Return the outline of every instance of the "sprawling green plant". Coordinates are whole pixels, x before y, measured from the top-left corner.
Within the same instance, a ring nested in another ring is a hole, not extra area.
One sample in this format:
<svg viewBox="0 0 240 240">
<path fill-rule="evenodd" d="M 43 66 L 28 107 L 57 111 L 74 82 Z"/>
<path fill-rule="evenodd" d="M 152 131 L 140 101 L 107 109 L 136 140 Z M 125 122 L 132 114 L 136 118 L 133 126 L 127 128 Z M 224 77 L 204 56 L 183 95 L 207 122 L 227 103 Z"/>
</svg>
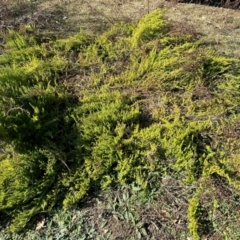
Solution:
<svg viewBox="0 0 240 240">
<path fill-rule="evenodd" d="M 47 212 L 57 205 L 68 208 L 76 204 L 91 191 L 97 191 L 109 187 L 133 182 L 141 188 L 150 192 L 155 183 L 150 178 L 151 173 L 158 173 L 159 178 L 172 174 L 186 186 L 194 185 L 194 189 L 188 200 L 189 233 L 196 239 L 201 238 L 205 233 L 210 234 L 210 227 L 205 227 L 199 213 L 204 212 L 217 211 L 217 196 L 212 205 L 207 206 L 203 200 L 207 190 L 207 182 L 218 176 L 223 177 L 234 190 L 240 190 L 238 156 L 239 139 L 226 133 L 226 129 L 232 129 L 239 120 L 238 104 L 239 100 L 239 61 L 220 56 L 214 50 L 207 48 L 199 40 L 195 40 L 193 36 L 173 33 L 171 25 L 163 19 L 163 11 L 158 9 L 144 17 L 136 24 L 117 24 L 108 31 L 98 36 L 89 36 L 82 32 L 66 39 L 53 40 L 46 43 L 39 42 L 33 37 L 23 37 L 11 30 L 6 44 L 7 50 L 0 58 L 0 136 L 6 151 L 0 162 L 0 212 L 9 215 L 11 219 L 10 231 L 14 232 L 24 227 L 31 218 L 40 212 Z M 214 220 L 207 220 L 207 225 L 216 226 Z M 225 137 L 225 143 L 221 141 L 221 136 Z"/>
</svg>

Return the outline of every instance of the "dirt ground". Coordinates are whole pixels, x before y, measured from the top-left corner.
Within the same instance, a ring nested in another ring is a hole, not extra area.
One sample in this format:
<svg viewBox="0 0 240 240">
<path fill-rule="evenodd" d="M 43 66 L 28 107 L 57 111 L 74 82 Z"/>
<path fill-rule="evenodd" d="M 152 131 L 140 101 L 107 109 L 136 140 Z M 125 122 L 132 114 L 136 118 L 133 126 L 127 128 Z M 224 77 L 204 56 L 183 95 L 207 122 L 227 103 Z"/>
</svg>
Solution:
<svg viewBox="0 0 240 240">
<path fill-rule="evenodd" d="M 194 29 L 212 45 L 214 45 L 221 53 L 237 57 L 240 57 L 240 11 L 223 8 L 218 8 L 193 4 L 176 3 L 163 0 L 70 0 L 37 0 L 33 1 L 21 0 L 0 0 L 0 29 L 14 28 L 21 31 L 23 25 L 31 24 L 41 31 L 53 32 L 62 36 L 69 35 L 81 29 L 92 32 L 100 32 L 112 23 L 120 21 L 130 21 L 139 19 L 140 17 L 157 8 L 166 8 L 166 17 L 171 22 L 177 22 L 179 27 L 189 30 Z"/>
</svg>

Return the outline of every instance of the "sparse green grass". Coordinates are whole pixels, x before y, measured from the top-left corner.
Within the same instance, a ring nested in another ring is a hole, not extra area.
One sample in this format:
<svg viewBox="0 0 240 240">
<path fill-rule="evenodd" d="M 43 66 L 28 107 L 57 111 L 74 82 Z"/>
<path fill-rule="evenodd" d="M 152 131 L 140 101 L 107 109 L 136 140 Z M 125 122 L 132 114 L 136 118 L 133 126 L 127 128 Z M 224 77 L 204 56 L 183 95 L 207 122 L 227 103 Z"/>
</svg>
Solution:
<svg viewBox="0 0 240 240">
<path fill-rule="evenodd" d="M 101 34 L 88 34 L 81 31 L 73 36 L 63 39 L 47 39 L 35 36 L 35 30 L 26 32 L 24 37 L 12 31 L 8 34 L 5 53 L 0 56 L 1 70 L 1 100 L 0 131 L 7 154 L 1 156 L 0 193 L 0 213 L 4 216 L 0 236 L 4 239 L 149 239 L 186 239 L 191 236 L 195 239 L 238 239 L 240 234 L 237 227 L 239 220 L 238 206 L 239 194 L 239 140 L 238 136 L 239 112 L 239 88 L 240 80 L 238 60 L 220 55 L 197 36 L 193 30 L 189 32 L 165 20 L 163 10 L 158 10 L 141 19 L 138 23 L 118 23 Z M 34 228 L 45 218 L 44 226 L 38 230 Z"/>
</svg>

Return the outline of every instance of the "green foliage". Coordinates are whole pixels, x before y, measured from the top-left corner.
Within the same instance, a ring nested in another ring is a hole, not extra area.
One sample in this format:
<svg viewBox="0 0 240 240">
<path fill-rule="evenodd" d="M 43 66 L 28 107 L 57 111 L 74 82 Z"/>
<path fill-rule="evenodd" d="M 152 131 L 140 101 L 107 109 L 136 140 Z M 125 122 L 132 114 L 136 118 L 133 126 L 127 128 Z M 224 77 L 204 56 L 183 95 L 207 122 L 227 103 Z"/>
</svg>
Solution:
<svg viewBox="0 0 240 240">
<path fill-rule="evenodd" d="M 61 75 L 68 67 L 68 61 L 55 51 L 50 54 L 45 55 L 46 50 L 46 46 L 42 45 L 28 46 L 32 51 L 23 51 L 26 47 L 27 41 L 17 34 L 10 32 L 10 38 L 9 42 L 11 47 L 3 57 L 6 61 L 8 54 L 12 55 L 9 63 L 2 67 L 0 77 L 1 86 L 0 90 L 1 94 L 0 102 L 2 111 L 0 117 L 0 132 L 1 138 L 5 143 L 14 146 L 14 152 L 11 159 L 2 160 L 1 189 L 1 200 L 0 207 L 1 211 L 8 212 L 14 217 L 10 231 L 15 231 L 26 224 L 32 216 L 41 210 L 50 209 L 55 205 L 61 194 L 59 190 L 59 179 L 61 176 L 60 172 L 67 172 L 70 170 L 65 161 L 73 154 L 68 150 L 72 148 L 75 136 L 73 121 L 70 117 L 72 110 L 74 98 L 63 87 L 58 84 L 58 80 Z"/>
<path fill-rule="evenodd" d="M 134 46 L 138 46 L 139 44 L 148 42 L 156 38 L 160 38 L 164 36 L 165 33 L 166 35 L 167 29 L 169 25 L 163 18 L 164 11 L 162 10 L 157 10 L 159 11 L 154 11 L 150 13 L 144 17 L 140 20 L 136 29 L 134 30 L 133 35 L 131 41 L 133 45 Z"/>
<path fill-rule="evenodd" d="M 160 153 L 161 149 L 158 145 L 159 137 L 159 133 L 157 132 L 158 126 L 154 125 L 145 129 L 139 129 L 138 123 L 140 114 L 138 106 L 133 104 L 129 99 L 118 92 L 112 92 L 110 95 L 104 91 L 92 95 L 83 97 L 81 106 L 76 111 L 77 127 L 81 133 L 81 139 L 77 146 L 82 146 L 79 150 L 84 153 L 83 162 L 83 166 L 80 171 L 76 172 L 74 177 L 68 181 L 63 183 L 67 186 L 74 184 L 75 193 L 69 193 L 64 201 L 65 206 L 71 205 L 77 202 L 85 193 L 86 187 L 97 188 L 105 188 L 117 182 L 124 183 L 131 181 L 135 181 L 142 186 L 146 186 L 146 179 L 149 171 L 161 170 L 161 166 L 155 156 Z"/>
<path fill-rule="evenodd" d="M 66 39 L 53 40 L 47 43 L 41 43 L 32 36 L 23 37 L 11 30 L 6 44 L 7 50 L 0 58 L 0 136 L 4 146 L 12 151 L 1 158 L 0 179 L 0 211 L 11 218 L 10 232 L 15 232 L 23 227 L 40 212 L 48 212 L 58 205 L 69 208 L 76 204 L 91 192 L 96 193 L 107 188 L 133 183 L 146 193 L 161 186 L 160 179 L 172 175 L 187 188 L 194 186 L 188 196 L 189 203 L 188 209 L 189 232 L 195 240 L 213 234 L 212 225 L 216 230 L 220 224 L 212 218 L 202 219 L 211 212 L 217 213 L 220 207 L 206 202 L 210 189 L 217 203 L 218 198 L 213 181 L 217 178 L 224 179 L 236 194 L 240 189 L 239 172 L 239 138 L 231 134 L 239 120 L 239 61 L 218 55 L 214 50 L 209 49 L 191 35 L 174 35 L 171 31 L 171 27 L 163 18 L 163 11 L 158 9 L 146 16 L 136 24 L 118 24 L 99 36 L 89 36 L 82 32 Z M 126 218 L 134 224 L 134 218 L 131 211 L 126 211 Z"/>
<path fill-rule="evenodd" d="M 189 228 L 190 232 L 194 239 L 200 239 L 198 233 L 198 223 L 196 218 L 198 205 L 199 205 L 199 201 L 198 197 L 193 197 L 193 198 L 189 200 L 188 216 L 189 220 Z"/>
</svg>

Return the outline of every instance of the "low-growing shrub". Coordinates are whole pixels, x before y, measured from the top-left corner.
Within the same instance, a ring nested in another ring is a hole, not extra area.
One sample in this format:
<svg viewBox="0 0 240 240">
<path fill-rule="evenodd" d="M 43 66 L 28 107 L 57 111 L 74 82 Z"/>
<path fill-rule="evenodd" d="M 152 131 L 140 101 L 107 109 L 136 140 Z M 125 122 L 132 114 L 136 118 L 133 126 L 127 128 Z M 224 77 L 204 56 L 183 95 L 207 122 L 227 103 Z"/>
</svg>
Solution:
<svg viewBox="0 0 240 240">
<path fill-rule="evenodd" d="M 210 218 L 209 211 L 217 211 L 216 204 L 206 205 L 205 198 L 209 188 L 214 186 L 206 184 L 216 175 L 224 178 L 234 191 L 239 191 L 238 137 L 230 134 L 239 120 L 238 104 L 239 100 L 239 61 L 220 56 L 213 50 L 208 48 L 191 35 L 172 33 L 172 27 L 164 18 L 162 10 L 158 9 L 146 16 L 136 24 L 118 24 L 99 36 L 89 36 L 82 32 L 66 39 L 53 40 L 46 43 L 36 41 L 34 36 L 21 36 L 15 32 L 9 32 L 5 53 L 0 56 L 1 69 L 0 74 L 0 136 L 6 153 L 1 157 L 0 178 L 0 212 L 11 217 L 10 231 L 15 232 L 21 229 L 40 212 L 47 212 L 57 206 L 69 208 L 75 205 L 88 194 L 110 187 L 132 183 L 147 191 L 161 184 L 160 179 L 173 174 L 185 187 L 194 186 L 188 200 L 189 233 L 196 239 L 213 234 L 220 223 Z M 158 173 L 158 179 L 150 181 L 150 173 Z M 204 220 L 203 215 L 209 218 Z"/>
</svg>

